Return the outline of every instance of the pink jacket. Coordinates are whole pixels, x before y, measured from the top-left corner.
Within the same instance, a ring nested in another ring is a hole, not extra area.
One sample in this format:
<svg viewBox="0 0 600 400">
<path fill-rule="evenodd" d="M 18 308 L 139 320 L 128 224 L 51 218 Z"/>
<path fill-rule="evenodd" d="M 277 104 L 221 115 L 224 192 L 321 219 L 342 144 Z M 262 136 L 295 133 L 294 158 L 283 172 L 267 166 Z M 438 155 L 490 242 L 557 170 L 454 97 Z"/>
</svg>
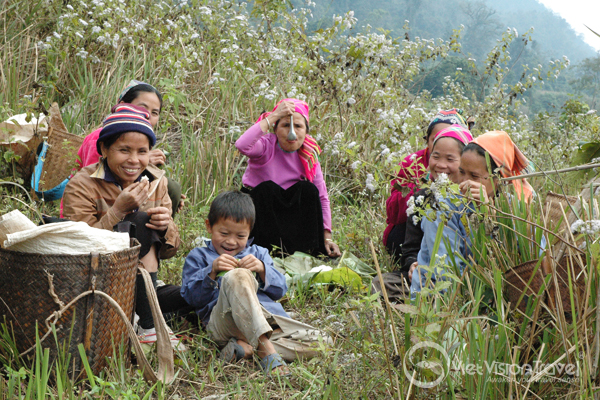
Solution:
<svg viewBox="0 0 600 400">
<path fill-rule="evenodd" d="M 98 128 L 84 138 L 84 140 L 78 152 L 79 159 L 78 162 L 81 168 L 85 167 L 89 165 L 97 163 L 99 160 L 100 156 L 97 151 L 96 144 L 100 134 L 102 128 Z"/>
<path fill-rule="evenodd" d="M 400 169 L 396 178 L 391 183 L 391 192 L 390 196 L 386 201 L 387 226 L 383 235 L 383 244 L 387 244 L 388 235 L 395 225 L 401 224 L 406 222 L 407 218 L 406 212 L 407 208 L 407 201 L 420 186 L 422 181 L 426 176 L 429 163 L 429 157 L 428 148 L 425 148 L 405 158 L 400 164 Z"/>
</svg>

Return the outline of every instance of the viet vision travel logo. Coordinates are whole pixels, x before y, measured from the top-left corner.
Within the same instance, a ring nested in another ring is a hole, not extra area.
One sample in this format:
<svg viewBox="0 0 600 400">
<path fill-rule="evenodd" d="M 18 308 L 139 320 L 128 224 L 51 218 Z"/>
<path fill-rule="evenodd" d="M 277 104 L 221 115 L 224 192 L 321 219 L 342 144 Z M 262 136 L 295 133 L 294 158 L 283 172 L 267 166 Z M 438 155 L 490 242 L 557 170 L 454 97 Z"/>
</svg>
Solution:
<svg viewBox="0 0 600 400">
<path fill-rule="evenodd" d="M 448 351 L 442 346 L 434 342 L 428 341 L 423 341 L 412 346 L 406 353 L 403 360 L 403 369 L 407 378 L 414 386 L 427 389 L 436 387 L 444 381 L 448 375 L 458 378 L 462 375 L 474 375 L 485 376 L 487 382 L 494 382 L 498 383 L 515 381 L 526 382 L 550 382 L 555 381 L 568 382 L 575 381 L 579 375 L 578 364 L 561 362 L 565 359 L 566 355 L 551 363 L 543 363 L 538 360 L 531 364 L 512 364 L 494 361 L 490 362 L 486 361 L 474 363 L 466 363 L 461 360 L 459 352 L 465 345 L 460 346 L 456 344 Z M 453 357 L 448 355 L 453 353 Z"/>
</svg>

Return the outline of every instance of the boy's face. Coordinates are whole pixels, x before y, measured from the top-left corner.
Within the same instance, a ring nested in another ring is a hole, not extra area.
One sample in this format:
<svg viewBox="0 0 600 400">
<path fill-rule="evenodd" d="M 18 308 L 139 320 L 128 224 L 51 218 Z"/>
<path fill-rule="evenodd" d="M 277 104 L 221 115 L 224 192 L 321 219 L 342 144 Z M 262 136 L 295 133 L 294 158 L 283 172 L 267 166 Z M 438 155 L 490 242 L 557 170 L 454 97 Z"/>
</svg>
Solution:
<svg viewBox="0 0 600 400">
<path fill-rule="evenodd" d="M 246 221 L 236 222 L 232 219 L 221 219 L 211 226 L 208 219 L 205 221 L 207 230 L 211 234 L 212 244 L 219 255 L 227 254 L 234 256 L 244 250 L 245 248 L 251 231 L 250 226 Z"/>
</svg>

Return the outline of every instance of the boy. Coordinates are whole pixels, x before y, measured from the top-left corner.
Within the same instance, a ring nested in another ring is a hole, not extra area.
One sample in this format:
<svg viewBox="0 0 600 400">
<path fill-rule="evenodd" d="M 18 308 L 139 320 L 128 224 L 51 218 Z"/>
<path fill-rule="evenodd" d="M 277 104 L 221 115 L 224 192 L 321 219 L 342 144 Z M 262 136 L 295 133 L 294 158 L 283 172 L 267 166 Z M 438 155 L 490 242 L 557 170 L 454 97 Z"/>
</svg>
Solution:
<svg viewBox="0 0 600 400">
<path fill-rule="evenodd" d="M 230 362 L 252 357 L 253 351 L 257 349 L 261 368 L 267 373 L 275 370 L 281 375 L 290 375 L 284 359 L 278 354 L 269 338 L 273 331 L 267 320 L 273 314 L 288 317 L 280 303 L 274 302 L 283 296 L 287 290 L 284 276 L 273 267 L 273 262 L 266 249 L 258 246 L 248 244 L 248 239 L 255 220 L 255 209 L 250 196 L 238 191 L 230 191 L 218 195 L 211 205 L 206 223 L 207 230 L 212 239 L 206 241 L 206 247 L 199 247 L 192 250 L 187 257 L 183 268 L 181 294 L 188 303 L 193 306 L 212 339 L 220 346 L 226 345 L 221 352 L 221 359 Z"/>
</svg>

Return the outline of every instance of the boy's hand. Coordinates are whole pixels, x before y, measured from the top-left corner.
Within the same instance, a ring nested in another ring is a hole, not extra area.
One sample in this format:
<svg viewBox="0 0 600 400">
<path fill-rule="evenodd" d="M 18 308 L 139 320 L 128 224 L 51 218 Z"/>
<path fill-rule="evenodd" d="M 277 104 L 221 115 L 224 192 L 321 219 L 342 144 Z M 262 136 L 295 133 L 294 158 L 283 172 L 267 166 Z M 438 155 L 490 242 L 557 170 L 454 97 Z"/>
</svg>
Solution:
<svg viewBox="0 0 600 400">
<path fill-rule="evenodd" d="M 247 269 L 253 272 L 258 273 L 262 281 L 265 282 L 265 267 L 262 261 L 258 259 L 253 255 L 247 255 L 239 261 L 238 267 Z"/>
<path fill-rule="evenodd" d="M 232 256 L 227 254 L 223 254 L 217 258 L 213 261 L 211 273 L 209 275 L 211 279 L 215 280 L 219 272 L 230 271 L 238 267 L 238 260 Z"/>
</svg>

